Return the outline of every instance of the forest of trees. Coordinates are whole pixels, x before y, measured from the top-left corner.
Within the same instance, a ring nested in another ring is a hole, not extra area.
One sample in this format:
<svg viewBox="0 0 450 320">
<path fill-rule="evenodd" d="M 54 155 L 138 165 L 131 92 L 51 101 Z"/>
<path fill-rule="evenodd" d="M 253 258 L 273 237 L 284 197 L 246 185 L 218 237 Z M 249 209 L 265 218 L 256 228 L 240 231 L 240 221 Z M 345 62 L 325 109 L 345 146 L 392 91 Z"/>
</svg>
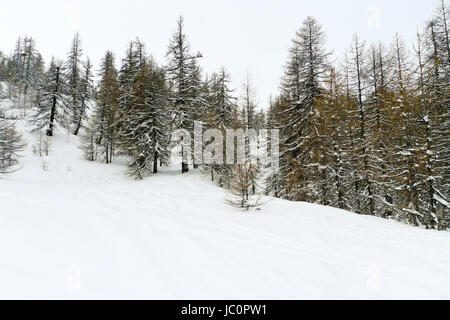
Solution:
<svg viewBox="0 0 450 320">
<path fill-rule="evenodd" d="M 113 52 L 106 51 L 97 75 L 88 57 L 84 56 L 80 35 L 75 35 L 65 60 L 52 59 L 47 69 L 32 37 L 19 38 L 11 56 L 0 53 L 0 81 L 11 84 L 0 91 L 0 97 L 9 97 L 30 121 L 33 127 L 51 137 L 57 125 L 65 128 L 75 135 L 80 135 L 81 148 L 87 160 L 110 163 L 118 156 L 127 157 L 129 175 L 138 179 L 157 173 L 160 166 L 169 165 L 171 152 L 178 145 L 182 155 L 181 173 L 200 169 L 220 186 L 229 190 L 233 197 L 229 203 L 245 209 L 258 205 L 258 193 L 293 201 L 304 201 L 347 210 L 357 213 L 398 220 L 411 225 L 440 230 L 448 229 L 450 225 L 450 48 L 448 21 L 450 9 L 444 0 L 439 0 L 435 14 L 417 34 L 417 41 L 410 50 L 397 33 L 390 44 L 379 43 L 368 45 L 356 35 L 339 63 L 331 63 L 331 53 L 326 48 L 326 37 L 319 22 L 311 16 L 303 22 L 292 41 L 281 79 L 280 94 L 270 99 L 270 109 L 265 110 L 259 105 L 252 79 L 248 75 L 240 92 L 231 89 L 231 75 L 223 68 L 207 77 L 201 67 L 202 54 L 191 49 L 181 16 L 170 39 L 164 64 L 158 64 L 139 39 L 131 41 L 119 64 Z M 204 129 L 212 128 L 224 131 L 228 128 L 280 129 L 280 171 L 266 176 L 264 164 L 249 161 L 238 165 L 220 164 L 194 165 L 182 141 L 172 141 L 171 134 L 176 128 L 193 132 L 195 122 L 202 122 Z M 17 164 L 18 154 L 25 146 L 13 126 L 4 125 L 4 115 L 0 114 L 0 173 Z"/>
</svg>

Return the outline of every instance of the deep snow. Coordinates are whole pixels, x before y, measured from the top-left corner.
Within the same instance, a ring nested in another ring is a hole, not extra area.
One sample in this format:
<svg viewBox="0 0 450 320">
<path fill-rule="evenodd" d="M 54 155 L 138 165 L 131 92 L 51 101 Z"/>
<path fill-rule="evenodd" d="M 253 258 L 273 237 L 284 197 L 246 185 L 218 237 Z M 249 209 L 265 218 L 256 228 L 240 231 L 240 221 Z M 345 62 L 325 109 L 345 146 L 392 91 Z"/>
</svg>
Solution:
<svg viewBox="0 0 450 320">
<path fill-rule="evenodd" d="M 28 143 L 28 148 L 22 161 L 22 169 L 0 180 L 0 299 L 341 299 L 450 299 L 450 233 L 424 230 L 407 226 L 400 223 L 309 204 L 270 199 L 260 212 L 245 213 L 224 204 L 224 192 L 209 182 L 207 178 L 198 173 L 180 175 L 177 167 L 140 181 L 134 181 L 126 175 L 123 163 L 108 165 L 82 160 L 77 138 L 59 130 L 53 139 L 50 156 L 45 159 L 49 170 L 43 171 L 41 158 L 32 153 L 32 145 L 36 143 L 36 135 L 28 133 L 22 121 L 18 124 Z"/>
</svg>

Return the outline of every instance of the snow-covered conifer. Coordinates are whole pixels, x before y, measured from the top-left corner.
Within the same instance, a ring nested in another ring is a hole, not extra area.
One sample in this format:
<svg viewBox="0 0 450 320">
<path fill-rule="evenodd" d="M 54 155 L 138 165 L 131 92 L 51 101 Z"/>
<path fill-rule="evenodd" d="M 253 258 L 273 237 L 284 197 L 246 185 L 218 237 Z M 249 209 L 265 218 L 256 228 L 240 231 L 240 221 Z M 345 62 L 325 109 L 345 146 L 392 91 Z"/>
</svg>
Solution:
<svg viewBox="0 0 450 320">
<path fill-rule="evenodd" d="M 194 121 L 198 118 L 199 110 L 205 110 L 203 108 L 205 101 L 203 96 L 198 93 L 202 92 L 201 83 L 199 76 L 199 68 L 196 61 L 201 57 L 201 53 L 193 54 L 192 55 L 190 45 L 184 32 L 184 22 L 183 17 L 179 17 L 177 28 L 173 34 L 168 49 L 167 56 L 168 60 L 166 68 L 165 67 L 172 93 L 171 102 L 171 108 L 173 115 L 173 123 L 174 129 L 183 129 L 193 133 Z M 182 147 L 182 172 L 185 173 L 189 171 L 189 165 L 190 159 L 187 158 L 187 154 Z"/>
<path fill-rule="evenodd" d="M 63 78 L 63 71 L 62 62 L 54 60 L 53 58 L 49 68 L 45 74 L 43 82 L 38 88 L 37 105 L 37 109 L 32 118 L 32 123 L 35 129 L 36 130 L 40 130 L 47 126 L 46 132 L 47 136 L 53 136 L 53 131 L 57 123 L 63 127 L 67 126 L 67 120 L 64 116 L 68 107 L 67 97 L 63 93 L 65 89 L 65 86 Z"/>
<path fill-rule="evenodd" d="M 75 122 L 75 128 L 74 135 L 78 135 L 79 130 L 82 126 L 83 121 L 87 119 L 87 113 L 91 106 L 91 101 L 93 97 L 94 86 L 93 82 L 93 78 L 92 65 L 88 57 L 83 65 L 82 76 L 79 83 L 78 99 L 79 97 L 78 105 L 78 109 L 76 113 L 77 118 Z"/>
<path fill-rule="evenodd" d="M 115 67 L 115 59 L 112 52 L 108 51 L 102 61 L 100 72 L 100 82 L 98 86 L 98 90 L 94 115 L 96 119 L 98 137 L 96 142 L 99 146 L 99 154 L 106 163 L 111 163 L 113 157 L 115 152 L 117 133 L 115 126 L 118 110 L 119 88 L 117 71 Z"/>
<path fill-rule="evenodd" d="M 83 77 L 82 72 L 82 54 L 81 41 L 78 33 L 76 33 L 73 38 L 71 47 L 69 52 L 64 66 L 65 72 L 65 78 L 67 82 L 67 90 L 66 94 L 70 97 L 70 103 L 69 107 L 71 111 L 72 121 L 77 128 L 73 134 L 77 135 L 82 121 L 82 109 L 81 104 L 82 96 L 81 98 L 82 90 L 82 81 Z"/>
</svg>

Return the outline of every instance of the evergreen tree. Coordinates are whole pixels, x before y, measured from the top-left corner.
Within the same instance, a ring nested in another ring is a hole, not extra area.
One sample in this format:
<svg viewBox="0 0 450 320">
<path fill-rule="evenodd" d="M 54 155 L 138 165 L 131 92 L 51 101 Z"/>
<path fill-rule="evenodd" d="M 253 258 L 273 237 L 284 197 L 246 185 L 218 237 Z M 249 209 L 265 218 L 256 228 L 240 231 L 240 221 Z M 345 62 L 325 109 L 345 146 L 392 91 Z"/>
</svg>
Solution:
<svg viewBox="0 0 450 320">
<path fill-rule="evenodd" d="M 130 117 L 128 118 L 129 134 L 126 136 L 120 136 L 121 141 L 120 145 L 127 148 L 126 153 L 131 155 L 132 159 L 130 163 L 130 174 L 140 179 L 149 173 L 158 173 L 158 161 L 162 164 L 167 164 L 169 158 L 170 126 L 168 119 L 167 89 L 163 71 L 155 66 L 151 59 L 145 59 L 136 77 L 132 92 L 132 108 L 129 113 Z"/>
<path fill-rule="evenodd" d="M 7 65 L 8 61 L 7 57 L 0 51 L 0 81 L 6 81 L 8 78 L 8 69 Z"/>
<path fill-rule="evenodd" d="M 389 150 L 393 172 L 390 174 L 391 178 L 389 182 L 388 189 L 391 194 L 396 196 L 393 200 L 394 205 L 393 209 L 397 219 L 414 225 L 418 225 L 421 218 L 418 208 L 419 191 L 417 187 L 418 180 L 417 175 L 417 170 L 420 159 L 420 131 L 417 126 L 420 119 L 420 115 L 414 102 L 413 77 L 412 69 L 408 58 L 408 53 L 398 33 L 394 39 L 391 50 L 392 70 L 390 92 L 390 108 L 391 124 L 387 129 L 388 134 L 385 138 L 389 143 L 391 150 Z"/>
<path fill-rule="evenodd" d="M 450 99 L 448 81 L 449 68 L 447 63 L 448 51 L 441 48 L 449 45 L 445 36 L 449 29 L 441 23 L 446 20 L 447 11 L 444 6 L 440 16 L 436 17 L 427 24 L 424 47 L 419 57 L 419 67 L 420 71 L 419 80 L 420 103 L 423 107 L 424 155 L 425 169 L 419 174 L 423 195 L 419 200 L 420 211 L 424 212 L 424 224 L 429 228 L 442 230 L 448 228 L 449 202 L 450 197 L 449 178 L 449 165 L 450 161 L 449 150 L 450 143 L 449 114 L 449 107 Z"/>
<path fill-rule="evenodd" d="M 88 57 L 86 61 L 83 65 L 83 69 L 82 76 L 79 83 L 79 90 L 77 94 L 79 99 L 77 111 L 76 113 L 77 117 L 75 124 L 75 128 L 74 135 L 78 135 L 79 131 L 82 126 L 83 121 L 87 119 L 87 113 L 90 108 L 91 101 L 94 89 L 93 79 L 92 65 Z"/>
<path fill-rule="evenodd" d="M 17 131 L 14 124 L 9 120 L 6 117 L 3 111 L 4 110 L 0 110 L 0 174 L 10 173 L 16 169 L 21 153 L 25 149 L 26 145 L 21 135 Z"/>
<path fill-rule="evenodd" d="M 392 70 L 393 60 L 386 51 L 381 43 L 378 46 L 372 45 L 368 51 L 366 57 L 365 74 L 367 89 L 363 98 L 365 103 L 365 116 L 366 144 L 367 162 L 370 169 L 369 180 L 373 201 L 369 200 L 374 207 L 374 211 L 368 213 L 384 217 L 388 217 L 393 215 L 395 190 L 396 186 L 393 184 L 394 168 L 397 157 L 393 157 L 393 152 L 400 152 L 403 146 L 397 146 L 397 150 L 392 150 L 393 136 L 393 121 L 396 115 L 392 104 L 395 100 L 391 94 Z M 399 107 L 398 110 L 404 107 Z"/>
<path fill-rule="evenodd" d="M 133 89 L 135 85 L 136 79 L 140 69 L 144 62 L 146 55 L 144 44 L 138 39 L 134 41 L 130 42 L 125 57 L 122 61 L 122 65 L 118 76 L 119 86 L 119 101 L 116 122 L 114 128 L 118 136 L 125 137 L 130 136 L 130 129 L 133 129 L 128 125 L 131 121 L 133 105 Z M 127 150 L 126 146 L 118 150 L 122 153 Z M 124 155 L 129 156 L 130 154 L 125 153 Z"/>
<path fill-rule="evenodd" d="M 236 100 L 233 95 L 233 91 L 230 87 L 231 80 L 229 74 L 223 69 L 217 74 L 213 74 L 211 78 L 209 103 L 208 118 L 206 122 L 208 128 L 221 130 L 224 141 L 220 142 L 224 144 L 223 153 L 223 163 L 203 166 L 210 172 L 212 177 L 217 177 L 217 181 L 220 187 L 227 187 L 233 172 L 233 164 L 226 164 L 227 157 L 226 138 L 226 130 L 236 128 L 237 112 Z"/>
<path fill-rule="evenodd" d="M 251 155 L 251 143 L 256 143 L 258 149 L 260 148 L 259 133 L 257 137 L 250 137 L 249 130 L 256 130 L 263 129 L 263 119 L 260 118 L 265 114 L 260 114 L 256 113 L 256 94 L 251 76 L 248 72 L 243 88 L 243 93 L 241 97 L 242 122 L 243 128 L 246 132 L 245 150 L 246 164 L 248 165 L 245 169 L 247 175 L 251 183 L 251 194 L 256 195 L 257 179 L 261 171 L 260 163 L 253 158 L 255 155 Z M 251 141 L 251 138 L 258 140 L 256 141 Z"/>
<path fill-rule="evenodd" d="M 100 73 L 100 80 L 96 102 L 96 107 L 94 111 L 94 115 L 97 120 L 97 126 L 98 137 L 96 142 L 99 146 L 99 152 L 103 157 L 104 161 L 108 164 L 112 161 L 115 152 L 117 133 L 115 126 L 117 117 L 119 100 L 119 94 L 118 75 L 115 66 L 115 59 L 113 54 L 108 51 L 102 61 Z"/>
<path fill-rule="evenodd" d="M 348 176 L 351 169 L 348 162 L 348 152 L 351 151 L 348 146 L 349 136 L 347 117 L 347 102 L 342 78 L 336 73 L 335 69 L 331 69 L 328 76 L 324 81 L 324 87 L 322 96 L 317 106 L 318 113 L 320 114 L 320 121 L 318 129 L 318 133 L 321 138 L 320 152 L 321 170 L 322 175 L 321 177 L 319 198 L 320 204 L 333 206 L 342 209 L 350 209 L 349 202 L 349 191 L 351 188 L 351 182 Z"/>
<path fill-rule="evenodd" d="M 281 155 L 283 159 L 281 168 L 282 174 L 288 177 L 289 199 L 314 202 L 318 201 L 318 195 L 316 187 L 320 169 L 319 158 L 318 115 L 316 111 L 316 105 L 321 95 L 321 83 L 326 72 L 328 54 L 324 48 L 325 36 L 319 23 L 313 17 L 308 17 L 305 21 L 293 40 L 289 53 L 289 57 L 282 83 L 282 93 L 289 101 L 289 105 L 279 116 L 281 123 L 281 134 L 282 144 Z"/>
<path fill-rule="evenodd" d="M 10 81 L 15 84 L 18 92 L 18 99 L 14 101 L 23 109 L 25 114 L 28 104 L 27 97 L 30 88 L 35 89 L 40 83 L 43 77 L 44 71 L 44 65 L 42 57 L 36 49 L 35 42 L 33 38 L 27 36 L 24 38 L 18 38 L 15 49 L 7 67 L 7 76 Z"/>
<path fill-rule="evenodd" d="M 356 102 L 359 114 L 356 120 L 359 126 L 357 133 L 357 138 L 354 145 L 355 156 L 354 160 L 355 164 L 354 168 L 358 185 L 359 207 L 360 213 L 374 215 L 376 210 L 374 188 L 376 174 L 371 166 L 371 149 L 370 138 L 373 128 L 373 123 L 368 110 L 367 97 L 369 86 L 367 80 L 367 64 L 365 47 L 365 43 L 360 42 L 357 35 L 355 35 L 351 51 L 352 61 L 349 68 L 349 85 L 350 93 Z"/>
<path fill-rule="evenodd" d="M 171 86 L 172 96 L 171 98 L 172 102 L 171 108 L 173 113 L 173 125 L 175 129 L 183 129 L 193 133 L 194 122 L 205 101 L 203 97 L 195 93 L 201 92 L 201 82 L 199 76 L 199 68 L 196 63 L 197 59 L 201 58 L 201 54 L 192 55 L 190 45 L 184 32 L 184 21 L 181 16 L 178 21 L 178 26 L 171 39 L 167 53 L 168 61 L 166 68 L 167 77 Z M 189 172 L 189 160 L 186 156 L 187 154 L 182 145 L 182 173 Z M 182 141 L 179 142 L 183 145 Z"/>
<path fill-rule="evenodd" d="M 74 134 L 77 135 L 80 127 L 81 127 L 83 108 L 81 105 L 83 85 L 83 77 L 81 69 L 82 67 L 82 51 L 80 38 L 78 33 L 76 33 L 73 39 L 71 47 L 65 65 L 65 77 L 67 80 L 67 87 L 68 91 L 66 94 L 70 96 L 70 108 L 72 112 L 72 121 L 76 127 Z"/>
<path fill-rule="evenodd" d="M 37 110 L 33 116 L 32 123 L 36 130 L 39 130 L 48 126 L 46 130 L 47 136 L 53 136 L 54 128 L 57 122 L 63 127 L 67 126 L 67 122 L 64 116 L 65 112 L 64 112 L 68 107 L 68 103 L 67 99 L 63 93 L 65 88 L 63 77 L 63 72 L 62 63 L 53 59 L 48 70 L 45 75 L 44 79 L 38 90 L 38 96 L 36 97 L 37 105 Z"/>
</svg>

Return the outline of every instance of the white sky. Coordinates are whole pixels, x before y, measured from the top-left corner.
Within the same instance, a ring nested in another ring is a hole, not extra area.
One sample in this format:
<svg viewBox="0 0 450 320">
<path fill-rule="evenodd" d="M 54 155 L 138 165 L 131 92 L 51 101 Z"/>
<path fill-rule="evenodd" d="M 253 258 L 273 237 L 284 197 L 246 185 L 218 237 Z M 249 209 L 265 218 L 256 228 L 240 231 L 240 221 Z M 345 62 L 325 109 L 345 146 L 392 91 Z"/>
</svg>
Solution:
<svg viewBox="0 0 450 320">
<path fill-rule="evenodd" d="M 96 67 L 107 49 L 111 50 L 116 54 L 117 62 L 121 60 L 129 41 L 138 36 L 147 46 L 148 50 L 160 64 L 164 59 L 169 39 L 176 26 L 176 20 L 181 13 L 185 19 L 185 29 L 193 50 L 202 52 L 204 57 L 200 63 L 209 74 L 223 66 L 232 74 L 234 88 L 240 88 L 247 71 L 252 73 L 261 106 L 266 106 L 269 95 L 278 93 L 278 85 L 290 40 L 305 18 L 309 15 L 314 16 L 323 26 L 328 38 L 327 45 L 338 57 L 349 47 L 353 34 L 358 33 L 360 37 L 368 42 L 381 40 L 389 45 L 395 33 L 399 32 L 408 45 L 414 41 L 417 26 L 423 27 L 423 23 L 432 16 L 438 0 L 240 0 L 162 0 L 158 1 L 138 0 L 0 0 L 0 50 L 10 53 L 18 36 L 27 34 L 35 38 L 38 48 L 48 63 L 52 55 L 61 58 L 65 58 L 75 31 L 80 31 L 84 52 L 94 61 Z"/>
</svg>

